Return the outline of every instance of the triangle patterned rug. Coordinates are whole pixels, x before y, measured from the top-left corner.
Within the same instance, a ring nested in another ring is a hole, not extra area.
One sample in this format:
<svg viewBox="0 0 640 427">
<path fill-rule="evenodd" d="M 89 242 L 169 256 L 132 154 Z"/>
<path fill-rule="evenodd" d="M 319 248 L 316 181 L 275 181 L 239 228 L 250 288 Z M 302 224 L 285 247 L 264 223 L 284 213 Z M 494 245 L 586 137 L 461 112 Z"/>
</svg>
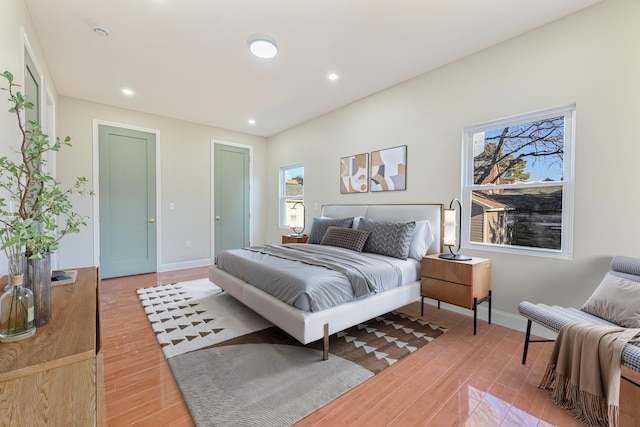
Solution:
<svg viewBox="0 0 640 427">
<path fill-rule="evenodd" d="M 322 342 L 316 342 L 304 346 L 204 278 L 193 281 L 138 289 L 137 293 L 194 420 L 197 426 L 289 426 L 441 335 L 446 329 L 398 312 L 392 312 L 330 336 L 329 360 L 322 361 Z"/>
</svg>

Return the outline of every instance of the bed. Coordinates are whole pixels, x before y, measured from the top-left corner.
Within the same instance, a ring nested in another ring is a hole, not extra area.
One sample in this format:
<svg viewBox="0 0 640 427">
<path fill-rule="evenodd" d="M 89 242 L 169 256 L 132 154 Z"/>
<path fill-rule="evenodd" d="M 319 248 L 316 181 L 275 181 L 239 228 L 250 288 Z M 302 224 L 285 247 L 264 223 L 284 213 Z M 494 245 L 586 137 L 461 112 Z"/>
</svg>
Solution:
<svg viewBox="0 0 640 427">
<path fill-rule="evenodd" d="M 378 289 L 350 300 L 326 308 L 321 304 L 306 303 L 299 298 L 295 301 L 284 302 L 259 288 L 262 284 L 260 280 L 239 273 L 245 270 L 244 265 L 235 266 L 236 275 L 226 270 L 234 271 L 233 255 L 244 254 L 247 258 L 258 257 L 257 263 L 266 263 L 265 258 L 277 260 L 276 264 L 282 263 L 281 252 L 300 252 L 319 245 L 294 243 L 283 245 L 265 245 L 266 249 L 254 249 L 246 248 L 222 252 L 217 259 L 218 263 L 209 269 L 209 279 L 232 296 L 304 344 L 323 339 L 324 347 L 323 359 L 328 357 L 328 336 L 416 301 L 420 300 L 420 267 L 419 256 L 412 261 L 415 268 L 415 275 L 410 277 L 403 273 L 403 281 L 409 282 L 387 289 Z M 316 222 L 323 224 L 334 219 L 354 218 L 357 228 L 363 228 L 375 222 L 416 222 L 416 232 L 418 225 L 426 222 L 425 243 L 423 249 L 428 254 L 441 252 L 442 214 L 443 204 L 403 204 L 401 205 L 326 205 L 322 207 L 321 218 L 315 218 L 309 237 L 318 240 L 317 231 L 324 232 L 323 227 L 316 227 Z M 286 276 L 288 267 L 283 270 L 278 270 L 273 266 L 273 276 Z M 411 241 L 413 251 L 415 241 Z M 246 281 L 236 276 L 247 278 Z M 253 282 L 255 286 L 247 282 Z"/>
</svg>

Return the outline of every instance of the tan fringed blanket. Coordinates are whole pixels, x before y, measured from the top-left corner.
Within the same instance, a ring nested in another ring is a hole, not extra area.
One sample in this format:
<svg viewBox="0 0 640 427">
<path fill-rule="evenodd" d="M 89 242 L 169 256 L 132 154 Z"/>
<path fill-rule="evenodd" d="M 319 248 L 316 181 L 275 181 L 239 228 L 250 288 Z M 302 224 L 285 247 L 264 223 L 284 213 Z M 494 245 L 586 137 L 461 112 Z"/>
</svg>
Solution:
<svg viewBox="0 0 640 427">
<path fill-rule="evenodd" d="M 577 419 L 590 426 L 606 426 L 617 427 L 619 423 L 619 395 L 622 349 L 627 342 L 637 340 L 640 335 L 640 329 L 635 329 L 580 323 L 571 323 L 563 327 L 559 333 L 545 374 L 539 387 L 548 390 L 551 398 L 558 406 L 568 410 Z"/>
</svg>

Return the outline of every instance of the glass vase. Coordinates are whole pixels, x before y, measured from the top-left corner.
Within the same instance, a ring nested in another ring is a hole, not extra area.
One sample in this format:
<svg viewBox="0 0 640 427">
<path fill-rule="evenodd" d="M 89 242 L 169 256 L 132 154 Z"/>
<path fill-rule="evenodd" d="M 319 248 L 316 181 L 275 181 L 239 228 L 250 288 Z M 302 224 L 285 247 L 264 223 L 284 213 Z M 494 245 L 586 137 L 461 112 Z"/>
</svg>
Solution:
<svg viewBox="0 0 640 427">
<path fill-rule="evenodd" d="M 10 268 L 9 283 L 9 289 L 4 292 L 0 298 L 0 342 L 11 342 L 16 341 L 30 337 L 35 334 L 36 330 L 34 320 L 34 300 L 33 293 L 28 289 L 23 286 L 23 274 L 18 274 Z"/>
<path fill-rule="evenodd" d="M 34 318 L 36 327 L 41 327 L 47 325 L 51 318 L 51 259 L 49 254 L 43 259 L 30 259 L 25 257 L 24 263 L 25 267 L 24 271 L 25 275 L 24 279 L 25 287 L 29 289 L 33 294 L 34 298 L 35 316 Z"/>
</svg>

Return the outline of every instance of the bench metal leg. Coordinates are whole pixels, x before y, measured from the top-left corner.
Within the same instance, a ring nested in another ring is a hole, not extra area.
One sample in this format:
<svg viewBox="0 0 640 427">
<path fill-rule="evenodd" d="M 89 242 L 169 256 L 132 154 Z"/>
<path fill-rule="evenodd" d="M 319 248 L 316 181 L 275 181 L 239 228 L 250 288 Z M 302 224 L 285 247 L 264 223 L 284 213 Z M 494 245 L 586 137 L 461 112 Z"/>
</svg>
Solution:
<svg viewBox="0 0 640 427">
<path fill-rule="evenodd" d="M 532 320 L 528 319 L 527 324 L 525 339 L 523 355 L 522 360 L 522 365 L 526 364 L 526 361 L 530 339 L 530 335 L 532 324 Z"/>
<path fill-rule="evenodd" d="M 532 340 L 530 337 L 532 324 L 532 320 L 528 318 L 527 323 L 527 327 L 525 336 L 525 340 L 523 353 L 522 364 L 525 364 L 526 362 L 527 355 L 528 351 L 529 343 L 534 342 L 555 342 L 555 340 L 544 339 L 538 340 Z"/>
</svg>

